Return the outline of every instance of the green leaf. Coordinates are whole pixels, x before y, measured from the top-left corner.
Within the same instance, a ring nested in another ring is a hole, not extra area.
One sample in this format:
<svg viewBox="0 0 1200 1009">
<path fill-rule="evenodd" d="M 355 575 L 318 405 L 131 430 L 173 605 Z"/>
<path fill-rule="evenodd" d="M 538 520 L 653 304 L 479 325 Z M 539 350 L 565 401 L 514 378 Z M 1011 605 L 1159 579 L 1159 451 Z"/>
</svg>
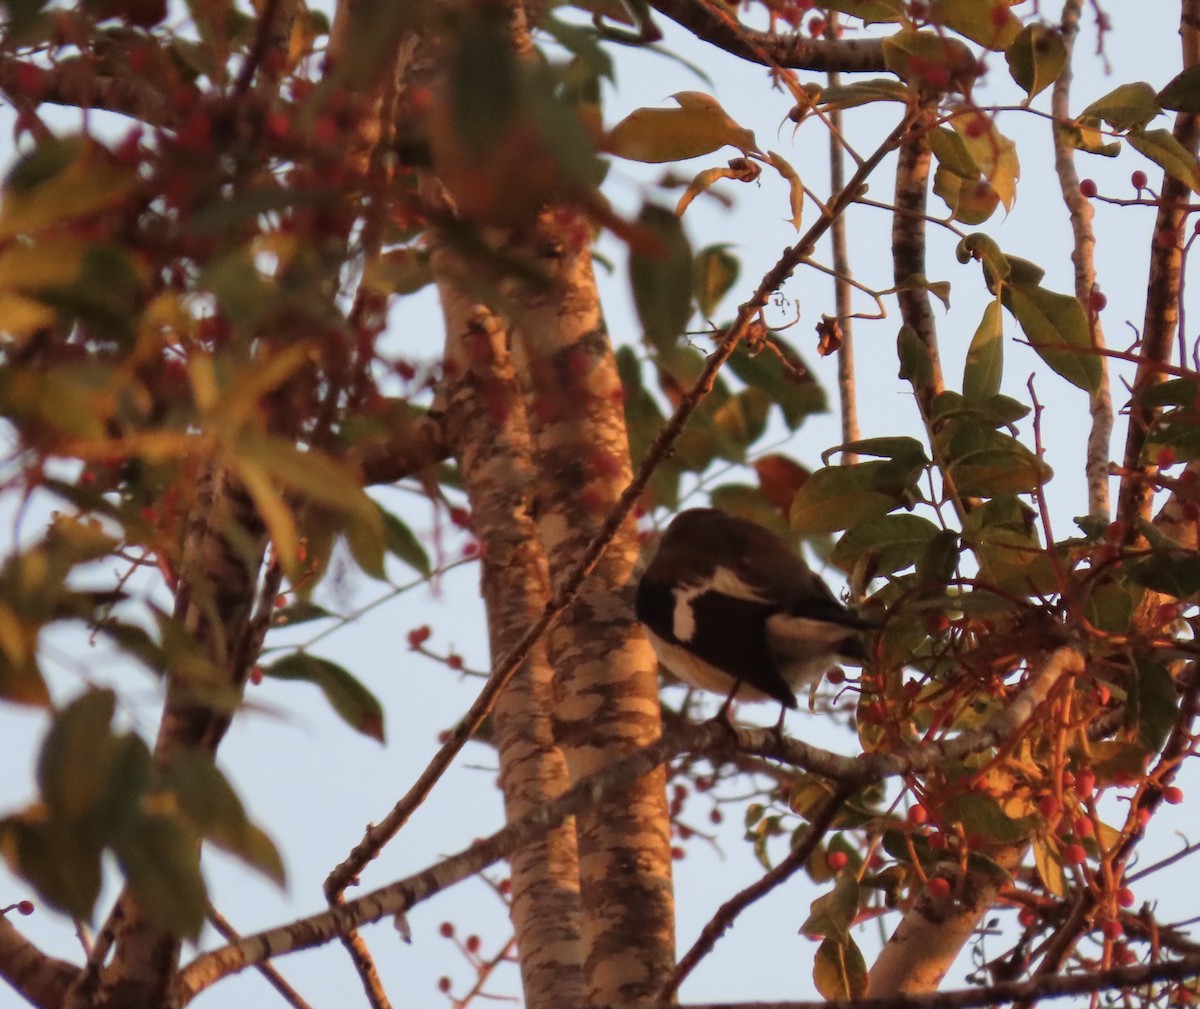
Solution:
<svg viewBox="0 0 1200 1009">
<path fill-rule="evenodd" d="M 652 253 L 635 251 L 630 255 L 629 268 L 634 302 L 647 341 L 660 350 L 672 346 L 683 332 L 691 313 L 692 259 L 689 243 L 680 222 L 670 210 L 650 204 L 645 204 L 637 222 L 659 241 L 661 248 Z"/>
<path fill-rule="evenodd" d="M 1075 297 L 1056 293 L 1036 285 L 1022 284 L 1006 284 L 1001 296 L 1005 306 L 1015 317 L 1039 356 L 1057 373 L 1072 384 L 1090 393 L 1098 390 L 1102 377 L 1102 366 L 1098 355 L 1089 352 L 1093 347 L 1086 314 Z"/>
<path fill-rule="evenodd" d="M 1137 741 L 1146 755 L 1157 752 L 1169 736 L 1178 715 L 1179 696 L 1167 665 L 1144 656 L 1135 659 L 1135 674 L 1130 685 L 1126 712 L 1128 724 L 1137 728 Z"/>
<path fill-rule="evenodd" d="M 814 984 L 822 997 L 828 1000 L 866 998 L 868 975 L 864 957 L 853 939 L 847 936 L 842 939 L 826 938 L 818 948 L 814 961 L 813 978 Z"/>
<path fill-rule="evenodd" d="M 928 388 L 933 376 L 933 364 L 928 348 L 912 326 L 905 325 L 900 328 L 897 340 L 897 346 L 900 365 L 898 377 L 911 383 L 915 391 Z"/>
<path fill-rule="evenodd" d="M 225 777 L 207 754 L 194 751 L 182 751 L 174 754 L 162 769 L 163 783 L 176 797 L 183 812 L 192 823 L 197 833 L 218 847 L 238 857 L 282 887 L 286 881 L 286 872 L 279 852 L 267 835 L 250 821 L 239 798 Z"/>
<path fill-rule="evenodd" d="M 904 0 L 832 0 L 832 2 L 824 3 L 822 7 L 864 20 L 864 24 L 903 22 L 907 17 L 907 6 Z"/>
<path fill-rule="evenodd" d="M 1156 554 L 1138 562 L 1127 569 L 1127 576 L 1132 582 L 1176 599 L 1187 600 L 1200 591 L 1200 565 L 1194 553 L 1177 554 Z"/>
<path fill-rule="evenodd" d="M 1035 23 L 1024 26 L 1006 51 L 1006 58 L 1012 78 L 1027 94 L 1026 104 L 1057 80 L 1066 64 L 1067 52 L 1061 33 L 1058 29 L 1047 25 Z"/>
<path fill-rule="evenodd" d="M 1009 9 L 1009 0 L 935 0 L 930 9 L 930 23 L 940 24 L 957 32 L 985 47 L 997 52 L 1006 50 L 1018 36 L 1022 23 Z"/>
<path fill-rule="evenodd" d="M 337 714 L 354 729 L 382 743 L 384 739 L 384 713 L 379 701 L 360 681 L 337 663 L 302 652 L 296 652 L 262 668 L 264 675 L 279 679 L 307 681 L 320 688 Z"/>
<path fill-rule="evenodd" d="M 848 941 L 850 929 L 857 917 L 860 905 L 860 888 L 854 873 L 844 872 L 839 874 L 832 890 L 814 900 L 810 907 L 810 914 L 800 928 L 801 933 L 810 937 L 822 936 L 840 941 Z"/>
<path fill-rule="evenodd" d="M 907 101 L 909 91 L 903 84 L 891 78 L 859 81 L 849 84 L 823 88 L 818 95 L 817 102 L 823 109 L 846 109 L 882 101 L 903 102 Z"/>
<path fill-rule="evenodd" d="M 840 452 L 846 452 L 900 461 L 909 464 L 924 465 L 929 462 L 922 444 L 917 439 L 906 436 L 884 436 L 857 440 L 837 445 L 822 452 L 822 464 L 827 465 L 832 456 Z"/>
<path fill-rule="evenodd" d="M 0 820 L 0 848 L 11 871 L 34 886 L 41 898 L 54 908 L 83 921 L 90 921 L 101 886 L 101 848 L 96 842 L 74 826 L 59 820 L 47 819 L 35 811 L 28 814 Z"/>
<path fill-rule="evenodd" d="M 1155 90 L 1146 82 L 1132 82 L 1119 86 L 1084 109 L 1078 118 L 1085 121 L 1089 119 L 1102 119 L 1117 131 L 1141 129 L 1162 112 L 1157 100 Z"/>
<path fill-rule="evenodd" d="M 949 474 L 960 495 L 968 497 L 992 497 L 1029 492 L 1050 480 L 1053 474 L 1052 469 L 1018 440 L 1005 433 L 973 425 L 960 425 L 945 445 Z"/>
<path fill-rule="evenodd" d="M 731 247 L 726 243 L 706 247 L 696 254 L 693 273 L 693 293 L 701 314 L 706 318 L 711 318 L 720 302 L 737 281 L 740 271 L 740 260 L 727 250 Z"/>
<path fill-rule="evenodd" d="M 864 554 L 871 554 L 871 568 L 877 575 L 888 575 L 915 565 L 925 552 L 931 540 L 940 534 L 940 528 L 924 517 L 906 514 L 878 516 L 858 523 L 845 534 L 835 548 L 830 558 L 831 562 L 845 572 L 851 572 Z"/>
<path fill-rule="evenodd" d="M 1193 66 L 1184 70 L 1169 82 L 1156 96 L 1157 103 L 1164 109 L 1193 113 L 1200 112 L 1200 66 Z"/>
<path fill-rule="evenodd" d="M 388 552 L 424 576 L 429 576 L 432 571 L 432 565 L 425 549 L 410 528 L 396 516 L 380 507 L 385 532 Z"/>
<path fill-rule="evenodd" d="M 117 699 L 111 690 L 92 689 L 79 696 L 56 716 L 42 745 L 37 767 L 37 777 L 40 795 L 55 814 L 78 821 L 92 813 L 108 786 L 116 763 L 117 751 L 110 727 Z"/>
<path fill-rule="evenodd" d="M 746 153 L 758 151 L 753 132 L 736 123 L 712 96 L 698 92 L 681 92 L 671 96 L 681 107 L 676 109 L 638 108 L 612 128 L 605 140 L 604 148 L 618 157 L 648 163 L 661 163 L 692 158 L 711 153 L 729 144 Z"/>
<path fill-rule="evenodd" d="M 1066 145 L 1084 152 L 1111 158 L 1116 157 L 1120 152 L 1122 146 L 1119 140 L 1108 141 L 1099 128 L 1099 119 L 1090 118 L 1086 120 L 1073 120 L 1065 122 L 1056 122 L 1055 128 L 1060 138 Z"/>
<path fill-rule="evenodd" d="M 998 394 L 1001 384 L 1003 365 L 1003 328 L 1000 303 L 994 299 L 988 304 L 968 350 L 963 374 L 963 395 L 970 400 L 985 400 Z"/>
<path fill-rule="evenodd" d="M 966 834 L 978 834 L 987 839 L 989 843 L 1005 844 L 1020 841 L 1032 836 L 1037 825 L 1037 817 L 1031 816 L 1012 818 L 1005 812 L 999 801 L 991 796 L 972 792 L 955 795 L 942 804 L 942 814 L 944 822 L 961 824 Z"/>
<path fill-rule="evenodd" d="M 773 344 L 792 366 L 790 370 L 772 353 L 762 352 L 755 354 L 743 345 L 734 352 L 728 366 L 735 376 L 751 387 L 762 390 L 779 409 L 789 430 L 795 430 L 808 415 L 823 413 L 828 409 L 825 392 L 812 376 L 800 357 L 781 337 L 773 337 Z"/>
<path fill-rule="evenodd" d="M 944 590 L 954 574 L 959 554 L 959 535 L 952 530 L 940 530 L 926 544 L 925 549 L 916 561 L 915 580 L 917 587 L 926 593 L 932 589 Z"/>
<path fill-rule="evenodd" d="M 414 293 L 433 282 L 433 274 L 428 250 L 415 248 L 399 248 L 384 253 L 369 260 L 365 265 L 362 283 L 371 290 L 384 295 L 401 295 Z"/>
<path fill-rule="evenodd" d="M 906 468 L 894 462 L 871 461 L 852 466 L 835 466 L 822 468 L 812 473 L 796 494 L 791 506 L 790 526 L 802 536 L 839 531 L 855 525 L 861 521 L 883 515 L 904 503 L 904 491 L 912 479 Z M 902 486 L 880 488 L 894 482 Z"/>
<path fill-rule="evenodd" d="M 950 208 L 953 219 L 970 226 L 976 226 L 986 221 L 994 214 L 1000 203 L 1000 195 L 988 181 L 980 176 L 965 178 L 954 173 L 939 165 L 934 176 L 933 192 Z"/>
<path fill-rule="evenodd" d="M 1178 141 L 1170 131 L 1162 129 L 1148 131 L 1134 130 L 1127 134 L 1126 138 L 1130 145 L 1159 166 L 1168 174 L 1182 182 L 1194 192 L 1200 194 L 1200 168 L 1195 157 Z"/>
<path fill-rule="evenodd" d="M 307 600 L 299 600 L 273 612 L 271 616 L 271 627 L 294 626 L 316 620 L 336 617 L 337 615 L 319 605 Z"/>
<path fill-rule="evenodd" d="M 20 160 L 7 176 L 0 208 L 0 240 L 6 240 L 113 208 L 124 200 L 138 182 L 136 171 L 118 164 L 104 148 L 95 143 L 78 139 L 62 140 L 45 140 L 32 152 Z"/>
<path fill-rule="evenodd" d="M 959 133 L 946 127 L 937 127 L 929 132 L 927 136 L 931 149 L 939 164 L 950 172 L 965 179 L 973 179 L 981 174 L 980 168 Z"/>
<path fill-rule="evenodd" d="M 149 815 L 143 817 L 114 843 L 114 849 L 131 891 L 137 900 L 139 908 L 158 924 L 180 938 L 196 939 L 204 923 L 208 905 L 207 894 L 199 863 L 199 846 L 194 835 L 172 817 Z"/>
</svg>

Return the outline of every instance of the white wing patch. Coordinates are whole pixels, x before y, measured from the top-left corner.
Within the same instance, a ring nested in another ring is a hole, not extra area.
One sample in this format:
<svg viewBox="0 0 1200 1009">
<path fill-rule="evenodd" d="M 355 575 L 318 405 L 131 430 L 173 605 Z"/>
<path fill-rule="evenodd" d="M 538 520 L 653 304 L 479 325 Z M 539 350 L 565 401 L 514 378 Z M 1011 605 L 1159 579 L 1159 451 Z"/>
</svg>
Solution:
<svg viewBox="0 0 1200 1009">
<path fill-rule="evenodd" d="M 710 592 L 734 598 L 756 602 L 764 602 L 768 599 L 746 583 L 730 568 L 717 566 L 707 578 L 691 584 L 677 587 L 673 590 L 674 606 L 672 621 L 672 632 L 677 641 L 688 642 L 693 640 L 696 630 L 696 622 L 691 600 Z"/>
</svg>

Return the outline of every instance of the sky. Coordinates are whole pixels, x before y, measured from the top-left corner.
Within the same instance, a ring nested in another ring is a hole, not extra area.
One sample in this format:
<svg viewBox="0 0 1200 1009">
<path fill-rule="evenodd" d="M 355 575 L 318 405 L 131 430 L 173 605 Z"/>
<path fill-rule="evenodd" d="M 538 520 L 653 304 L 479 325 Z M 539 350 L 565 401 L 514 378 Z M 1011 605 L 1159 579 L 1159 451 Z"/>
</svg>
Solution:
<svg viewBox="0 0 1200 1009">
<path fill-rule="evenodd" d="M 316 651 L 350 668 L 381 698 L 387 715 L 387 744 L 383 747 L 343 726 L 310 685 L 267 680 L 250 692 L 251 708 L 237 718 L 218 759 L 253 814 L 283 849 L 292 884 L 284 895 L 218 852 L 207 867 L 213 903 L 244 933 L 320 910 L 323 877 L 410 785 L 437 748 L 437 735 L 461 717 L 482 682 L 407 651 L 406 631 L 428 623 L 433 651 L 461 653 L 469 670 L 487 668 L 486 635 L 474 564 L 404 591 L 318 644 Z M 827 142 L 815 120 L 796 130 L 785 118 L 791 101 L 768 86 L 765 72 L 693 41 L 667 25 L 667 42 L 711 75 L 711 86 L 679 63 L 655 54 L 616 48 L 618 84 L 606 94 L 605 120 L 610 125 L 639 105 L 662 105 L 679 90 L 710 91 L 739 123 L 755 131 L 760 147 L 779 150 L 817 192 L 826 192 Z M 748 911 L 682 989 L 681 1000 L 810 998 L 812 945 L 796 932 L 821 889 L 800 875 Z M 441 1006 L 437 978 L 450 975 L 457 993 L 470 986 L 474 972 L 437 926 L 448 920 L 462 937 L 477 931 L 489 956 L 508 940 L 507 922 L 494 891 L 471 880 L 413 909 L 411 945 L 402 944 L 389 922 L 365 930 L 387 988 L 400 1003 Z M 410 874 L 502 824 L 494 753 L 470 745 L 401 834 L 363 876 L 370 889 Z M 999 128 L 1018 140 L 1024 171 L 1014 212 L 983 227 L 1009 252 L 1038 261 L 1047 271 L 1045 285 L 1066 293 L 1072 289 L 1068 223 L 1052 173 L 1048 123 L 1027 113 L 1005 112 Z M 729 241 L 743 261 L 741 279 L 723 307 L 729 315 L 794 237 L 783 181 L 765 174 L 757 186 L 722 185 L 735 202 L 730 211 L 703 197 L 684 216 L 694 247 Z M 1096 34 L 1085 27 L 1076 68 L 1076 110 L 1122 82 L 1141 79 L 1161 88 L 1177 70 L 1179 49 L 1170 4 L 1113 5 L 1107 51 L 1112 73 L 1091 52 Z M 1024 400 L 1026 378 L 1037 369 L 1037 392 L 1046 409 L 1047 454 L 1057 474 L 1048 491 L 1061 537 L 1085 507 L 1082 453 L 1086 416 L 1084 394 L 1054 376 L 1013 340 L 1017 329 L 1007 318 L 1005 391 Z M 716 844 L 693 841 L 676 869 L 680 951 L 686 949 L 721 902 L 761 874 L 733 813 L 716 833 Z M 1141 322 L 1150 208 L 1097 207 L 1099 280 L 1110 301 L 1103 317 L 1111 345 L 1123 346 Z M 864 436 L 918 433 L 918 423 L 908 386 L 896 380 L 895 314 L 880 322 L 855 324 Z M 87 679 L 121 685 L 123 719 L 152 739 L 159 696 L 150 676 L 95 659 L 80 635 L 57 635 L 44 643 L 53 654 L 55 697 L 68 700 Z M 936 310 L 948 383 L 958 386 L 965 351 L 987 298 L 977 264 L 959 265 L 952 254 L 956 239 L 930 228 L 931 279 L 952 282 L 952 311 Z M 0 812 L 18 808 L 33 795 L 31 759 L 46 722 L 40 713 L 0 706 Z M 802 316 L 788 335 L 834 399 L 836 364 L 816 357 L 814 324 L 834 303 L 829 279 L 809 272 L 784 286 L 785 305 L 767 311 L 772 324 Z M 353 1004 L 360 986 L 344 952 L 338 944 L 278 961 L 279 969 L 316 1007 Z M 885 211 L 854 207 L 849 216 L 851 255 L 857 278 L 874 287 L 890 287 L 890 217 Z M 437 303 L 429 290 L 398 307 L 393 341 L 407 356 L 433 358 L 439 350 Z M 1080 154 L 1079 174 L 1096 178 L 1101 194 L 1131 197 L 1130 171 L 1158 172 L 1134 151 L 1112 161 Z M 216 986 L 193 1003 L 199 1009 L 245 1004 L 270 1005 L 276 997 L 252 971 Z M 622 270 L 600 277 L 611 332 L 617 342 L 636 342 L 639 334 Z M 70 924 L 41 908 L 18 925 L 48 952 L 77 960 L 78 946 Z M 619 209 L 633 214 L 661 168 L 620 163 L 611 171 L 607 191 Z M 836 413 L 808 421 L 781 449 L 811 466 L 839 439 Z M 811 743 L 853 754 L 856 738 L 829 720 L 802 712 L 789 715 L 788 730 Z M 869 109 L 846 115 L 848 133 L 862 153 L 884 136 L 892 123 Z M 1000 56 L 992 56 L 980 103 L 1015 104 L 1020 97 Z M 388 593 L 387 587 L 361 578 L 322 600 L 345 613 Z M 409 518 L 418 533 L 431 533 L 429 508 L 410 492 L 382 489 L 380 499 Z M 28 897 L 26 887 L 0 867 L 0 904 Z M 1183 895 L 1145 893 L 1163 900 L 1162 919 L 1190 915 Z M 1188 825 L 1177 807 L 1155 829 L 1170 851 L 1172 827 Z M 871 198 L 889 200 L 890 161 L 872 180 Z M 515 973 L 499 974 L 489 990 L 506 996 L 519 993 Z M 268 640 L 271 645 L 305 640 L 322 625 L 309 625 Z M 697 798 L 689 808 L 690 819 L 707 826 L 708 801 Z M 681 171 L 724 164 L 728 151 L 688 163 Z M 457 558 L 466 541 L 449 533 L 444 545 L 447 558 Z M 606 239 L 600 251 L 619 264 L 625 251 Z M 750 720 L 773 721 L 775 710 L 743 708 Z M 0 501 L 0 528 L 11 528 L 12 501 Z M 859 942 L 875 949 L 879 932 L 872 926 Z M 19 1002 L 0 987 L 0 1009 Z M 397 566 L 393 579 L 404 584 L 413 574 Z M 664 695 L 676 704 L 683 694 L 677 686 Z M 206 949 L 218 943 L 211 931 L 201 941 Z M 111 877 L 101 906 L 114 895 Z M 1034 106 L 1048 109 L 1048 92 Z"/>
</svg>

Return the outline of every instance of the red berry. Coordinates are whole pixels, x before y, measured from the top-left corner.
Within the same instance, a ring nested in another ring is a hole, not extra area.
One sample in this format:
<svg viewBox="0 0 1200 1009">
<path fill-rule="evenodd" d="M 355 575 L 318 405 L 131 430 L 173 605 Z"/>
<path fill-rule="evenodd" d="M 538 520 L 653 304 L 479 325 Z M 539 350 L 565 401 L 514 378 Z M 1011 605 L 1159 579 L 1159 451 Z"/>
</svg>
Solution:
<svg viewBox="0 0 1200 1009">
<path fill-rule="evenodd" d="M 1124 934 L 1124 930 L 1120 922 L 1113 920 L 1107 920 L 1101 924 L 1101 930 L 1106 939 L 1110 940 L 1115 940 L 1121 938 Z"/>
<path fill-rule="evenodd" d="M 1087 799 L 1093 794 L 1095 785 L 1095 774 L 1091 769 L 1085 768 L 1078 773 L 1075 777 L 1075 789 L 1078 796 L 1083 799 Z"/>
<path fill-rule="evenodd" d="M 1096 182 L 1090 178 L 1084 178 L 1079 185 L 1079 191 L 1082 196 L 1089 199 L 1094 198 L 1098 193 L 1098 188 Z"/>
<path fill-rule="evenodd" d="M 949 618 L 943 613 L 936 613 L 929 616 L 926 620 L 926 627 L 932 633 L 937 634 L 945 632 L 950 626 Z"/>
<path fill-rule="evenodd" d="M 272 110 L 267 116 L 265 126 L 267 135 L 277 140 L 286 138 L 289 134 L 291 129 L 291 120 L 282 110 Z"/>
<path fill-rule="evenodd" d="M 1173 465 L 1176 461 L 1176 453 L 1174 448 L 1170 446 L 1164 446 L 1158 450 L 1156 461 L 1156 465 L 1161 468 L 1167 468 Z"/>
<path fill-rule="evenodd" d="M 671 848 L 671 856 L 674 861 L 682 861 L 686 856 L 686 851 L 681 847 L 675 846 Z"/>
<path fill-rule="evenodd" d="M 928 887 L 929 895 L 936 900 L 944 900 L 950 896 L 951 889 L 949 881 L 941 877 L 936 877 L 929 880 Z"/>
<path fill-rule="evenodd" d="M 276 596 L 275 603 L 275 608 L 285 608 L 288 604 L 288 600 L 286 594 L 280 594 Z"/>
<path fill-rule="evenodd" d="M 35 106 L 39 104 L 45 92 L 46 84 L 46 72 L 41 68 L 31 63 L 18 63 L 15 69 L 15 76 L 20 96 L 28 100 Z"/>
<path fill-rule="evenodd" d="M 1018 923 L 1025 929 L 1031 929 L 1037 924 L 1038 918 L 1036 912 L 1032 909 L 1024 906 L 1018 914 Z"/>
<path fill-rule="evenodd" d="M 1106 528 L 1105 535 L 1105 539 L 1112 543 L 1117 543 L 1123 540 L 1125 533 L 1125 524 L 1119 521 L 1114 521 Z"/>
<path fill-rule="evenodd" d="M 1166 803 L 1175 805 L 1179 804 L 1183 801 L 1184 795 L 1182 789 L 1176 786 L 1171 786 L 1163 790 L 1163 798 Z"/>
<path fill-rule="evenodd" d="M 1068 865 L 1078 865 L 1086 862 L 1087 856 L 1086 851 L 1082 845 L 1078 844 L 1069 844 L 1063 848 L 1062 856 L 1064 863 Z"/>
<path fill-rule="evenodd" d="M 1091 837 L 1094 832 L 1094 825 L 1091 819 L 1086 816 L 1080 816 L 1073 822 L 1073 830 L 1076 835 L 1081 838 Z"/>
<path fill-rule="evenodd" d="M 1107 307 L 1108 301 L 1107 296 L 1098 288 L 1093 288 L 1089 296 L 1089 306 L 1092 311 L 1096 313 L 1103 311 Z"/>
<path fill-rule="evenodd" d="M 451 982 L 449 978 L 445 976 L 438 979 L 437 986 L 440 992 L 447 993 L 450 991 L 451 986 Z"/>
<path fill-rule="evenodd" d="M 845 868 L 849 863 L 848 855 L 842 851 L 832 851 L 827 853 L 826 858 L 827 865 L 832 871 L 837 872 Z"/>
<path fill-rule="evenodd" d="M 1120 888 L 1116 895 L 1116 900 L 1119 906 L 1126 908 L 1133 906 L 1135 902 L 1135 897 L 1131 889 L 1127 887 Z"/>
<path fill-rule="evenodd" d="M 839 667 L 835 667 L 826 672 L 826 680 L 832 685 L 839 685 L 845 681 L 846 677 L 845 672 Z"/>
<path fill-rule="evenodd" d="M 1049 819 L 1057 817 L 1061 812 L 1061 804 L 1055 796 L 1046 794 L 1039 797 L 1037 801 L 1037 807 L 1040 813 L 1044 818 Z"/>
<path fill-rule="evenodd" d="M 1136 955 L 1126 944 L 1122 943 L 1113 946 L 1113 959 L 1120 965 L 1125 966 L 1133 964 L 1136 960 Z"/>
<path fill-rule="evenodd" d="M 262 683 L 264 676 L 263 670 L 259 666 L 255 666 L 252 670 L 249 679 L 253 685 L 258 685 Z"/>
<path fill-rule="evenodd" d="M 417 649 L 426 641 L 431 637 L 432 631 L 427 625 L 410 630 L 407 637 L 410 648 Z"/>
<path fill-rule="evenodd" d="M 29 916 L 34 912 L 35 906 L 33 902 L 29 900 L 23 900 L 17 903 L 17 907 L 18 913 L 24 916 Z"/>
<path fill-rule="evenodd" d="M 462 553 L 464 558 L 471 558 L 477 556 L 480 550 L 478 542 L 474 541 L 470 541 L 464 547 Z"/>
<path fill-rule="evenodd" d="M 709 818 L 711 823 L 715 824 L 719 824 L 723 822 L 723 813 L 718 809 L 715 808 L 710 811 Z"/>
<path fill-rule="evenodd" d="M 1148 186 L 1148 178 L 1146 173 L 1141 170 L 1135 170 L 1131 175 L 1131 183 L 1134 188 L 1140 190 Z"/>
<path fill-rule="evenodd" d="M 477 953 L 481 947 L 481 940 L 479 936 L 474 934 L 467 937 L 464 945 L 468 952 Z"/>
<path fill-rule="evenodd" d="M 461 670 L 464 664 L 461 656 L 451 653 L 446 660 L 446 665 L 453 670 Z"/>
<path fill-rule="evenodd" d="M 910 823 L 916 825 L 920 825 L 925 824 L 928 820 L 928 810 L 922 805 L 917 805 L 910 807 L 907 813 L 907 817 Z"/>
<path fill-rule="evenodd" d="M 498 889 L 501 894 L 506 895 L 510 894 L 512 890 L 512 886 L 511 879 L 506 878 L 500 881 L 498 885 Z"/>
<path fill-rule="evenodd" d="M 454 936 L 455 932 L 453 924 L 447 921 L 440 924 L 439 929 L 439 934 L 445 938 L 450 938 Z"/>
</svg>

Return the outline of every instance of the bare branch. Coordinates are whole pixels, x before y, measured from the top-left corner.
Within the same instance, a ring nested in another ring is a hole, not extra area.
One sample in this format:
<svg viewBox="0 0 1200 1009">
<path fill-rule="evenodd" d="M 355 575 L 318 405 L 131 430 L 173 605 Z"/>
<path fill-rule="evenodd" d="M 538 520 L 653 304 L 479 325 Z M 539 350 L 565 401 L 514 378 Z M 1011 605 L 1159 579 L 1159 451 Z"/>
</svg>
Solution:
<svg viewBox="0 0 1200 1009">
<path fill-rule="evenodd" d="M 1054 145 L 1056 170 L 1063 198 L 1069 212 L 1073 238 L 1072 255 L 1075 271 L 1075 294 L 1088 316 L 1093 347 L 1104 351 L 1106 343 L 1099 314 L 1092 306 L 1093 292 L 1096 288 L 1096 272 L 1094 259 L 1095 237 L 1092 225 L 1095 209 L 1080 191 L 1073 148 L 1057 124 L 1069 121 L 1074 45 L 1079 29 L 1082 0 L 1065 0 L 1061 16 L 1061 32 L 1066 52 L 1066 59 L 1062 70 L 1053 87 L 1051 108 L 1054 121 L 1051 126 Z M 1091 396 L 1092 425 L 1088 438 L 1085 469 L 1088 487 L 1089 515 L 1107 520 L 1110 515 L 1108 482 L 1113 412 L 1107 357 L 1101 354 L 1101 385 Z"/>
<path fill-rule="evenodd" d="M 699 38 L 731 54 L 762 65 L 818 71 L 839 71 L 851 73 L 882 72 L 886 70 L 881 40 L 814 39 L 798 32 L 785 36 L 747 29 L 727 10 L 700 0 L 650 0 L 652 6 Z"/>
<path fill-rule="evenodd" d="M 47 956 L 21 934 L 8 920 L 7 916 L 0 914 L 0 977 L 24 998 L 39 1009 L 57 1009 L 61 1006 L 72 981 L 78 973 L 78 968 L 64 961 Z"/>
</svg>

